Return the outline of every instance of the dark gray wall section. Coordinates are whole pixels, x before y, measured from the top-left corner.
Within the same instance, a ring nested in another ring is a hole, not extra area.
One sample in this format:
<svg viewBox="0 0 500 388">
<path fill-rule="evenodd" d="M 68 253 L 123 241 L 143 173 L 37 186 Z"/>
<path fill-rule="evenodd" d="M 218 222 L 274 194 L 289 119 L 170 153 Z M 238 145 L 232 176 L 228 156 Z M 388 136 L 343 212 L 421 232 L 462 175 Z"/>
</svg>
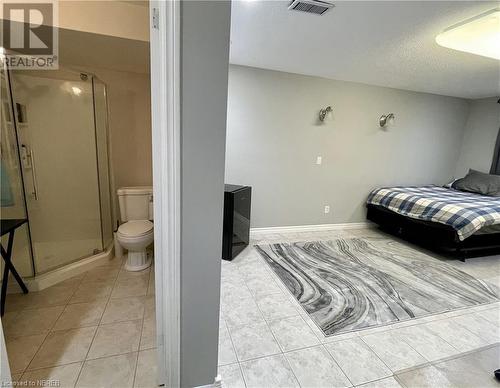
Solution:
<svg viewBox="0 0 500 388">
<path fill-rule="evenodd" d="M 467 173 L 470 168 L 484 172 L 489 172 L 493 157 L 496 140 L 500 123 L 500 105 L 497 103 L 498 97 L 475 100 L 471 101 L 471 105 L 470 112 L 465 129 L 460 155 L 455 174 L 456 178 L 462 177 Z"/>
<path fill-rule="evenodd" d="M 444 184 L 451 179 L 455 172 L 469 107 L 467 100 L 441 96 L 293 74 L 231 65 L 229 75 L 228 120 L 226 157 L 226 182 L 252 186 L 252 226 L 259 227 L 358 222 L 365 221 L 365 201 L 370 191 L 377 186 L 436 184 Z M 319 110 L 329 105 L 333 106 L 333 119 L 319 126 L 317 120 Z M 384 130 L 377 125 L 380 115 L 391 112 L 396 116 L 395 123 Z M 323 156 L 323 165 L 316 165 L 316 156 Z M 324 213 L 324 205 L 332 207 L 329 214 Z M 496 130 L 492 134 L 493 147 Z M 487 160 L 491 163 L 491 153 Z"/>
<path fill-rule="evenodd" d="M 191 387 L 212 384 L 217 373 L 218 331 L 220 284 L 220 271 L 223 207 L 223 195 L 228 69 L 231 2 L 201 1 L 183 1 L 181 8 L 181 102 L 181 153 L 182 220 L 181 234 L 181 387 Z"/>
</svg>

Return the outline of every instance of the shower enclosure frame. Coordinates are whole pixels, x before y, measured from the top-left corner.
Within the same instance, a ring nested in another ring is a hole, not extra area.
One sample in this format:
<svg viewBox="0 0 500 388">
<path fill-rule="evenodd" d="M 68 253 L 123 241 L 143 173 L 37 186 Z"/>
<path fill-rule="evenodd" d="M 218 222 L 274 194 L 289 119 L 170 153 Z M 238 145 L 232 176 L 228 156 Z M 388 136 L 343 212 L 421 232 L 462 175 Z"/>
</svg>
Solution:
<svg viewBox="0 0 500 388">
<path fill-rule="evenodd" d="M 87 71 L 84 73 L 92 75 L 93 104 L 94 122 L 94 133 L 96 137 L 96 156 L 97 166 L 99 166 L 99 158 L 97 144 L 97 123 L 96 110 L 95 87 L 95 82 L 96 80 L 102 83 L 104 92 L 105 120 L 105 142 L 107 159 L 105 162 L 108 178 L 108 185 L 107 189 L 109 197 L 110 212 L 109 216 L 111 221 L 111 226 L 112 230 L 111 235 L 111 240 L 106 244 L 104 241 L 104 236 L 102 212 L 102 196 L 99 194 L 99 198 L 101 213 L 101 232 L 103 252 L 107 250 L 114 243 L 113 234 L 117 225 L 117 221 L 114 191 L 114 177 L 111 164 L 111 149 L 110 142 L 109 119 L 109 109 L 107 89 L 107 84 L 96 75 Z M 99 193 L 101 193 L 101 184 L 98 180 L 98 185 Z M 96 171 L 99 178 L 99 170 Z"/>
<path fill-rule="evenodd" d="M 16 109 L 15 94 L 13 90 L 13 77 L 12 73 L 5 64 L 2 64 L 6 80 L 7 91 L 9 98 L 8 105 L 12 119 L 12 123 L 17 150 L 17 157 L 20 169 L 19 173 L 22 184 L 22 191 L 23 205 L 27 220 L 27 231 L 30 267 L 32 271 L 32 278 L 55 271 L 80 261 L 108 251 L 113 244 L 113 233 L 115 214 L 112 190 L 113 181 L 110 163 L 111 152 L 109 128 L 109 107 L 107 89 L 107 85 L 98 77 L 94 74 L 88 71 L 80 71 L 65 67 L 60 67 L 64 72 L 80 76 L 82 80 L 91 77 L 92 102 L 91 102 L 94 145 L 95 145 L 94 151 L 96 166 L 97 187 L 96 187 L 99 206 L 99 217 L 100 239 L 101 249 L 96 249 L 87 255 L 72 258 L 58 265 L 43 271 L 37 270 L 36 255 L 33 245 L 34 244 L 32 226 L 26 191 L 26 173 L 21 160 L 21 145 L 19 135 L 19 129 L 18 112 Z M 102 131 L 104 132 L 104 144 L 101 145 L 105 148 L 107 160 L 103 160 L 99 155 L 98 129 L 97 114 L 96 87 L 98 81 L 102 86 L 104 119 Z M 107 176 L 107 195 L 109 199 L 109 214 L 105 214 L 103 203 L 103 190 L 102 179 L 100 167 L 105 166 L 105 172 Z M 111 228 L 111 232 L 109 236 L 105 235 L 104 226 L 104 218 L 109 217 Z M 31 179 L 35 180 L 34 175 Z"/>
<path fill-rule="evenodd" d="M 17 161 L 20 167 L 20 171 L 19 175 L 21 183 L 21 191 L 26 220 L 26 227 L 28 242 L 29 257 L 32 271 L 32 276 L 34 277 L 36 273 L 35 268 L 33 247 L 31 241 L 32 241 L 31 234 L 30 222 L 28 214 L 28 208 L 25 190 L 25 179 L 23 171 L 21 167 L 22 163 L 19 147 L 18 126 L 15 108 L 15 102 L 14 102 L 11 84 L 10 72 L 5 63 L 1 61 L 2 70 L 4 74 L 8 96 L 8 104 L 9 113 L 13 127 L 14 136 L 16 144 L 17 156 Z"/>
</svg>

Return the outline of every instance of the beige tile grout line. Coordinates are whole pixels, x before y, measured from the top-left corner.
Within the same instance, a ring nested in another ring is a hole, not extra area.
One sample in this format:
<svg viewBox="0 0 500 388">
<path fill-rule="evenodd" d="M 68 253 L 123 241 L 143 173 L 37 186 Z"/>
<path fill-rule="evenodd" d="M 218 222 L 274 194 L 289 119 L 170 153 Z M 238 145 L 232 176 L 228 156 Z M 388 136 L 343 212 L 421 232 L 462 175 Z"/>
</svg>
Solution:
<svg viewBox="0 0 500 388">
<path fill-rule="evenodd" d="M 138 366 L 138 360 L 140 352 L 140 346 L 142 334 L 142 329 L 144 325 L 144 319 L 143 319 L 141 328 L 141 332 L 139 340 L 139 344 L 138 349 L 136 353 L 135 367 L 134 369 L 132 381 L 132 387 L 135 387 L 135 384 Z"/>
<path fill-rule="evenodd" d="M 35 357 L 38 353 L 40 349 L 45 342 L 47 337 L 50 333 L 50 331 L 48 331 L 45 335 L 45 336 L 43 340 L 40 344 L 36 351 L 29 361 L 26 366 L 23 370 L 22 372 L 16 373 L 17 374 L 21 375 L 21 378 L 27 371 L 30 365 Z"/>
<path fill-rule="evenodd" d="M 146 306 L 144 306 L 141 329 L 139 336 L 139 342 L 136 359 L 135 367 L 132 384 L 132 387 L 135 387 L 135 384 L 138 366 L 138 362 L 139 354 L 141 350 L 142 339 L 143 329 L 144 331 L 145 312 Z M 149 272 L 148 281 L 148 283 L 146 289 L 146 296 L 149 289 L 149 284 L 151 281 L 151 277 Z M 150 269 L 150 273 L 153 269 L 153 263 L 152 262 Z M 156 295 L 155 297 L 155 302 L 156 300 Z"/>
<path fill-rule="evenodd" d="M 33 360 L 39 352 L 43 345 L 46 341 L 48 336 L 53 332 L 79 329 L 84 327 L 80 327 L 59 330 L 55 331 L 53 329 L 62 315 L 69 305 L 72 305 L 71 300 L 74 295 L 78 290 L 86 276 L 88 271 L 84 274 L 75 286 L 73 291 L 65 304 L 39 307 L 38 309 L 57 307 L 63 307 L 60 313 L 54 321 L 53 325 L 49 328 L 37 350 L 24 369 L 16 374 L 22 376 L 27 373 L 33 371 L 73 364 L 82 362 L 82 366 L 77 377 L 77 382 L 82 370 L 91 347 L 95 339 L 98 327 L 101 326 L 102 318 L 107 307 L 111 299 L 112 292 L 118 281 L 119 274 L 123 267 L 123 264 L 118 267 L 118 273 L 114 279 L 111 291 L 106 299 L 106 303 L 104 307 L 103 312 L 97 325 L 89 348 L 83 361 L 73 362 L 65 364 L 50 366 L 46 366 L 29 370 L 28 369 Z M 144 324 L 145 309 L 143 312 L 141 329 L 139 341 L 141 342 L 142 332 Z M 25 311 L 33 310 L 25 308 L 15 312 L 19 313 Z M 138 354 L 140 350 L 140 345 L 137 351 L 124 353 L 122 354 L 136 353 Z M 92 303 L 92 301 L 82 301 L 81 303 Z M 99 357 L 95 359 L 106 358 L 107 357 Z M 122 299 L 127 297 L 117 298 L 115 299 Z M 13 337 L 13 338 L 24 337 L 24 336 Z M 148 287 L 150 280 L 148 277 Z M 137 368 L 137 358 L 136 360 L 136 370 Z M 93 327 L 91 325 L 85 327 Z M 134 373 L 134 380 L 135 378 L 135 371 Z"/>
<path fill-rule="evenodd" d="M 116 285 L 119 274 L 123 266 L 123 259 L 122 262 L 120 266 L 117 274 L 114 280 L 113 285 L 109 294 L 102 314 L 97 325 L 89 347 L 82 362 L 82 365 L 75 381 L 75 387 L 79 380 L 84 367 L 87 361 L 87 358 L 96 336 L 103 317 L 107 307 L 111 298 L 112 293 Z"/>
<path fill-rule="evenodd" d="M 42 347 L 48 337 L 52 331 L 52 329 L 56 324 L 60 317 L 64 312 L 70 300 L 80 285 L 83 279 L 83 276 L 79 281 L 77 286 L 75 286 L 74 290 L 65 305 L 59 305 L 64 307 L 51 327 L 50 327 L 43 340 L 30 360 L 27 365 L 24 369 L 22 373 L 20 373 L 22 380 L 22 376 L 27 372 L 29 367 L 36 356 Z M 33 369 L 33 370 L 44 369 L 42 368 L 38 368 L 37 369 Z M 46 306 L 49 307 L 57 307 L 57 305 L 55 306 Z M 25 309 L 21 311 L 26 311 L 30 309 Z"/>
</svg>

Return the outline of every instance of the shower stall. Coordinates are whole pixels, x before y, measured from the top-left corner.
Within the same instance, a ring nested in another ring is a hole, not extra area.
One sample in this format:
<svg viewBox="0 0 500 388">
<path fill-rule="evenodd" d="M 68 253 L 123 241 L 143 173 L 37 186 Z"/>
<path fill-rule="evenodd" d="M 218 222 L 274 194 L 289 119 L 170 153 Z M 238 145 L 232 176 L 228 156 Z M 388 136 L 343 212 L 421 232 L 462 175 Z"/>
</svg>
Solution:
<svg viewBox="0 0 500 388">
<path fill-rule="evenodd" d="M 64 69 L 48 71 L 19 71 L 7 70 L 2 60 L 0 72 L 1 82 L 1 205 L 0 210 L 2 219 L 11 218 L 27 218 L 28 222 L 16 232 L 12 257 L 14 265 L 23 277 L 35 277 L 91 256 L 101 253 L 111 246 L 113 235 L 112 197 L 110 187 L 106 85 L 91 73 L 71 71 Z"/>
</svg>

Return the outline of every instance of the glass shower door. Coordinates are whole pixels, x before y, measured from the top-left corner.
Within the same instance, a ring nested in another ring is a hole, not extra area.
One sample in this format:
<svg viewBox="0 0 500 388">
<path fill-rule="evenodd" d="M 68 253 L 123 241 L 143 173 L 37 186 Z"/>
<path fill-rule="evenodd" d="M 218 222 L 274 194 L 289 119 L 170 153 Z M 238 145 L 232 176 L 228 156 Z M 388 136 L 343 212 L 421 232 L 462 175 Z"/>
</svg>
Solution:
<svg viewBox="0 0 500 388">
<path fill-rule="evenodd" d="M 0 56 L 0 82 L 1 96 L 0 100 L 1 104 L 0 108 L 1 112 L 0 117 L 0 133 L 1 137 L 0 146 L 1 191 L 0 198 L 1 205 L 0 210 L 0 215 L 2 219 L 22 218 L 27 218 L 20 163 L 17 145 L 14 117 L 12 107 L 9 89 L 8 76 L 2 56 Z M 29 241 L 29 232 L 28 225 L 25 224 L 16 231 L 14 241 L 12 257 L 12 261 L 18 272 L 22 277 L 30 277 L 34 275 L 33 266 Z M 2 236 L 2 245 L 6 248 L 8 236 Z M 3 273 L 3 260 L 0 260 L 1 277 Z M 10 284 L 17 284 L 15 281 Z"/>
<path fill-rule="evenodd" d="M 15 105 L 15 116 L 30 226 L 36 274 L 43 273 L 103 250 L 100 208 L 96 138 L 93 103 L 92 78 L 84 74 L 60 70 L 37 72 L 33 71 L 11 72 L 12 93 Z"/>
</svg>

